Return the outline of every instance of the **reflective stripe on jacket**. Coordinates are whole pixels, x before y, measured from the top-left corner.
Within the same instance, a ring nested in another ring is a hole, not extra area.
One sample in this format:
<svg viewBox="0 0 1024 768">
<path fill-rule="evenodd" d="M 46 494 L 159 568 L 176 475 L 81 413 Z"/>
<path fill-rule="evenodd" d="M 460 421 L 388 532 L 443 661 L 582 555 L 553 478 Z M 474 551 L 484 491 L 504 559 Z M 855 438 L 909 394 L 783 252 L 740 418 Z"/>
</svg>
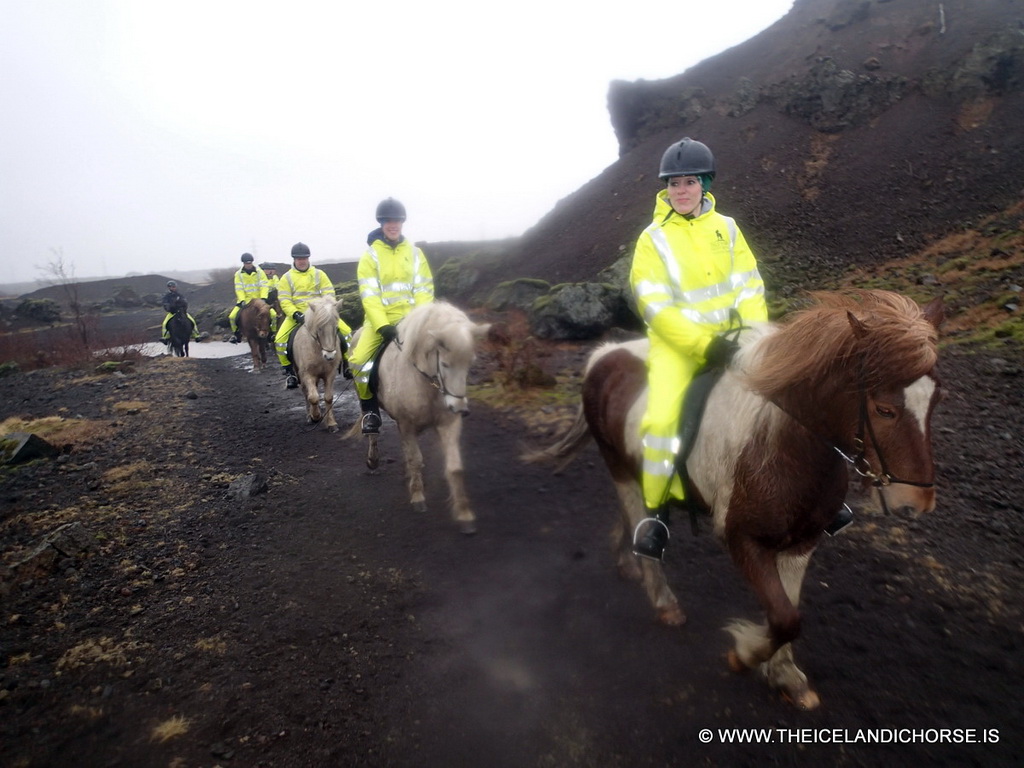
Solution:
<svg viewBox="0 0 1024 768">
<path fill-rule="evenodd" d="M 664 189 L 657 197 L 654 220 L 638 239 L 630 275 L 630 281 L 642 317 L 653 333 L 680 354 L 701 359 L 712 338 L 730 327 L 731 310 L 736 310 L 745 324 L 767 320 L 763 283 L 754 256 L 734 220 L 717 212 L 713 195 L 707 194 L 701 205 L 701 212 L 693 218 L 686 218 L 673 211 Z"/>
<path fill-rule="evenodd" d="M 312 299 L 323 297 L 336 298 L 333 285 L 326 273 L 311 265 L 304 273 L 293 268 L 288 270 L 280 279 L 278 286 L 279 293 L 278 297 L 282 308 L 287 317 L 291 318 L 295 311 L 305 311 Z"/>
<path fill-rule="evenodd" d="M 392 246 L 382 239 L 376 239 L 368 247 L 361 258 L 357 270 L 358 286 L 366 319 L 375 330 L 385 325 L 398 323 L 415 305 L 428 303 L 434 300 L 434 287 L 432 274 L 426 256 L 404 236 L 396 246 Z"/>
<path fill-rule="evenodd" d="M 265 299 L 268 295 L 269 286 L 266 274 L 261 268 L 257 267 L 251 274 L 241 268 L 235 273 L 234 286 L 236 302 L 247 302 L 255 298 Z"/>
</svg>

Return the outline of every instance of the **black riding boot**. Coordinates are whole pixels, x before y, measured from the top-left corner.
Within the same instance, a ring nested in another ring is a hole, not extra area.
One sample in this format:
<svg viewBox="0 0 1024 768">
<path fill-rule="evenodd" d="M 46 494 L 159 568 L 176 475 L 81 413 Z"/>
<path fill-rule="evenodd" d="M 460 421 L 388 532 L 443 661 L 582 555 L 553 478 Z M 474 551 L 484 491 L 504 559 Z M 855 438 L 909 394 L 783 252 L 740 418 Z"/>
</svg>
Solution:
<svg viewBox="0 0 1024 768">
<path fill-rule="evenodd" d="M 664 505 L 655 510 L 648 509 L 649 517 L 639 524 L 634 534 L 633 551 L 635 555 L 661 561 L 669 538 L 668 530 L 669 518 L 667 509 Z"/>
<path fill-rule="evenodd" d="M 379 411 L 379 405 L 376 396 L 372 396 L 367 399 L 360 399 L 360 406 L 363 414 L 361 424 L 361 428 L 362 434 L 378 434 L 382 424 L 382 420 Z"/>
<path fill-rule="evenodd" d="M 293 365 L 290 364 L 285 367 L 284 372 L 287 377 L 286 382 L 287 389 L 293 389 L 299 387 L 299 380 L 295 373 Z"/>
</svg>

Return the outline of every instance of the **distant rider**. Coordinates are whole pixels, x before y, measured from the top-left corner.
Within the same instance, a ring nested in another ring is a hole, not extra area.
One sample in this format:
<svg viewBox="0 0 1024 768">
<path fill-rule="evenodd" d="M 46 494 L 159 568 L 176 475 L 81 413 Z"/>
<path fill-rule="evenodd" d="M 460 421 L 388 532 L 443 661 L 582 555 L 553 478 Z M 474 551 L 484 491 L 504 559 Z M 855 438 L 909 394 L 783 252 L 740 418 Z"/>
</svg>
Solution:
<svg viewBox="0 0 1024 768">
<path fill-rule="evenodd" d="M 383 342 L 394 340 L 398 335 L 397 325 L 414 307 L 434 301 L 434 285 L 431 270 L 425 255 L 402 234 L 407 211 L 401 202 L 390 197 L 377 204 L 376 219 L 380 226 L 367 236 L 368 247 L 360 259 L 357 270 L 358 285 L 365 317 L 359 340 L 349 358 L 363 415 L 360 429 L 365 434 L 378 434 L 382 422 L 376 394 L 370 391 L 370 378 L 376 353 Z"/>
<path fill-rule="evenodd" d="M 291 253 L 294 266 L 280 278 L 278 295 L 284 316 L 275 338 L 275 346 L 279 360 L 287 377 L 287 387 L 290 389 L 298 387 L 298 379 L 293 366 L 288 360 L 287 353 L 288 338 L 297 325 L 304 321 L 304 314 L 311 300 L 322 297 L 336 298 L 332 282 L 325 272 L 310 265 L 310 249 L 301 242 L 293 246 Z M 351 334 L 351 329 L 344 320 L 338 319 L 338 329 L 343 339 L 343 354 L 347 346 L 347 342 Z"/>
<path fill-rule="evenodd" d="M 276 264 L 269 262 L 265 262 L 260 265 L 267 277 L 268 288 L 267 303 L 271 305 L 271 329 L 276 335 L 278 314 L 276 310 L 279 297 L 279 292 L 278 288 L 280 279 L 276 273 Z"/>
<path fill-rule="evenodd" d="M 241 257 L 242 267 L 234 274 L 234 287 L 236 302 L 229 315 L 230 327 L 233 335 L 229 342 L 237 344 L 241 341 L 241 333 L 238 327 L 237 317 L 241 309 L 255 298 L 267 299 L 269 287 L 267 276 L 262 269 L 254 265 L 254 257 L 249 253 L 244 253 Z"/>
<path fill-rule="evenodd" d="M 162 324 L 161 337 L 162 344 L 170 345 L 170 339 L 166 323 L 180 310 L 184 311 L 192 326 L 192 338 L 197 341 L 200 337 L 195 319 L 187 312 L 188 303 L 184 296 L 179 292 L 175 281 L 169 280 L 166 285 L 169 291 L 162 297 L 162 305 L 165 310 L 166 314 Z"/>
</svg>

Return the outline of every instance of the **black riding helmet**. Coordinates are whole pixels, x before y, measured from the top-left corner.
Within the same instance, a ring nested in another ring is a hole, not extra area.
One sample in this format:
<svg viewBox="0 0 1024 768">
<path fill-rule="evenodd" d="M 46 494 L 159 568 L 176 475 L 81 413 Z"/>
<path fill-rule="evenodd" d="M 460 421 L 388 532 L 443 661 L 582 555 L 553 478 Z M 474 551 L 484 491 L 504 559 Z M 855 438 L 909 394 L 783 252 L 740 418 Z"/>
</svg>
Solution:
<svg viewBox="0 0 1024 768">
<path fill-rule="evenodd" d="M 377 206 L 375 216 L 378 223 L 382 224 L 387 220 L 394 220 L 405 221 L 407 216 L 405 207 L 401 202 L 390 197 L 380 202 Z"/>
<path fill-rule="evenodd" d="M 254 257 L 249 253 L 244 253 L 241 257 L 241 263 L 254 263 Z"/>
<path fill-rule="evenodd" d="M 710 149 L 701 142 L 686 137 L 673 144 L 664 152 L 659 169 L 659 178 L 663 180 L 680 176 L 706 176 L 712 181 L 715 176 L 715 159 Z"/>
<path fill-rule="evenodd" d="M 308 246 L 300 242 L 292 246 L 291 253 L 293 260 L 297 258 L 310 258 L 310 250 Z"/>
</svg>

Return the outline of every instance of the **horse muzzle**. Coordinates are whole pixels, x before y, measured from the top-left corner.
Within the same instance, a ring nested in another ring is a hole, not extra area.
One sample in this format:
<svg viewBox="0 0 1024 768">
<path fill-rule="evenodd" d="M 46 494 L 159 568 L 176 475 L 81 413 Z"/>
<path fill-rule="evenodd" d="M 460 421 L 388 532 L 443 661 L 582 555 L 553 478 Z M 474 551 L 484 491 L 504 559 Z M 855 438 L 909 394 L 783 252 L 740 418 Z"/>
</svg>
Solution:
<svg viewBox="0 0 1024 768">
<path fill-rule="evenodd" d="M 323 358 L 327 361 L 333 361 L 337 355 L 337 351 L 331 351 L 323 350 L 322 353 Z"/>
<path fill-rule="evenodd" d="M 469 403 L 468 398 L 464 397 L 459 398 L 449 395 L 445 395 L 444 399 L 448 410 L 464 417 L 469 415 Z"/>
<path fill-rule="evenodd" d="M 883 508 L 900 515 L 913 516 L 933 512 L 936 506 L 936 496 L 935 489 L 931 487 L 924 488 L 893 484 L 875 489 L 880 498 Z"/>
</svg>

